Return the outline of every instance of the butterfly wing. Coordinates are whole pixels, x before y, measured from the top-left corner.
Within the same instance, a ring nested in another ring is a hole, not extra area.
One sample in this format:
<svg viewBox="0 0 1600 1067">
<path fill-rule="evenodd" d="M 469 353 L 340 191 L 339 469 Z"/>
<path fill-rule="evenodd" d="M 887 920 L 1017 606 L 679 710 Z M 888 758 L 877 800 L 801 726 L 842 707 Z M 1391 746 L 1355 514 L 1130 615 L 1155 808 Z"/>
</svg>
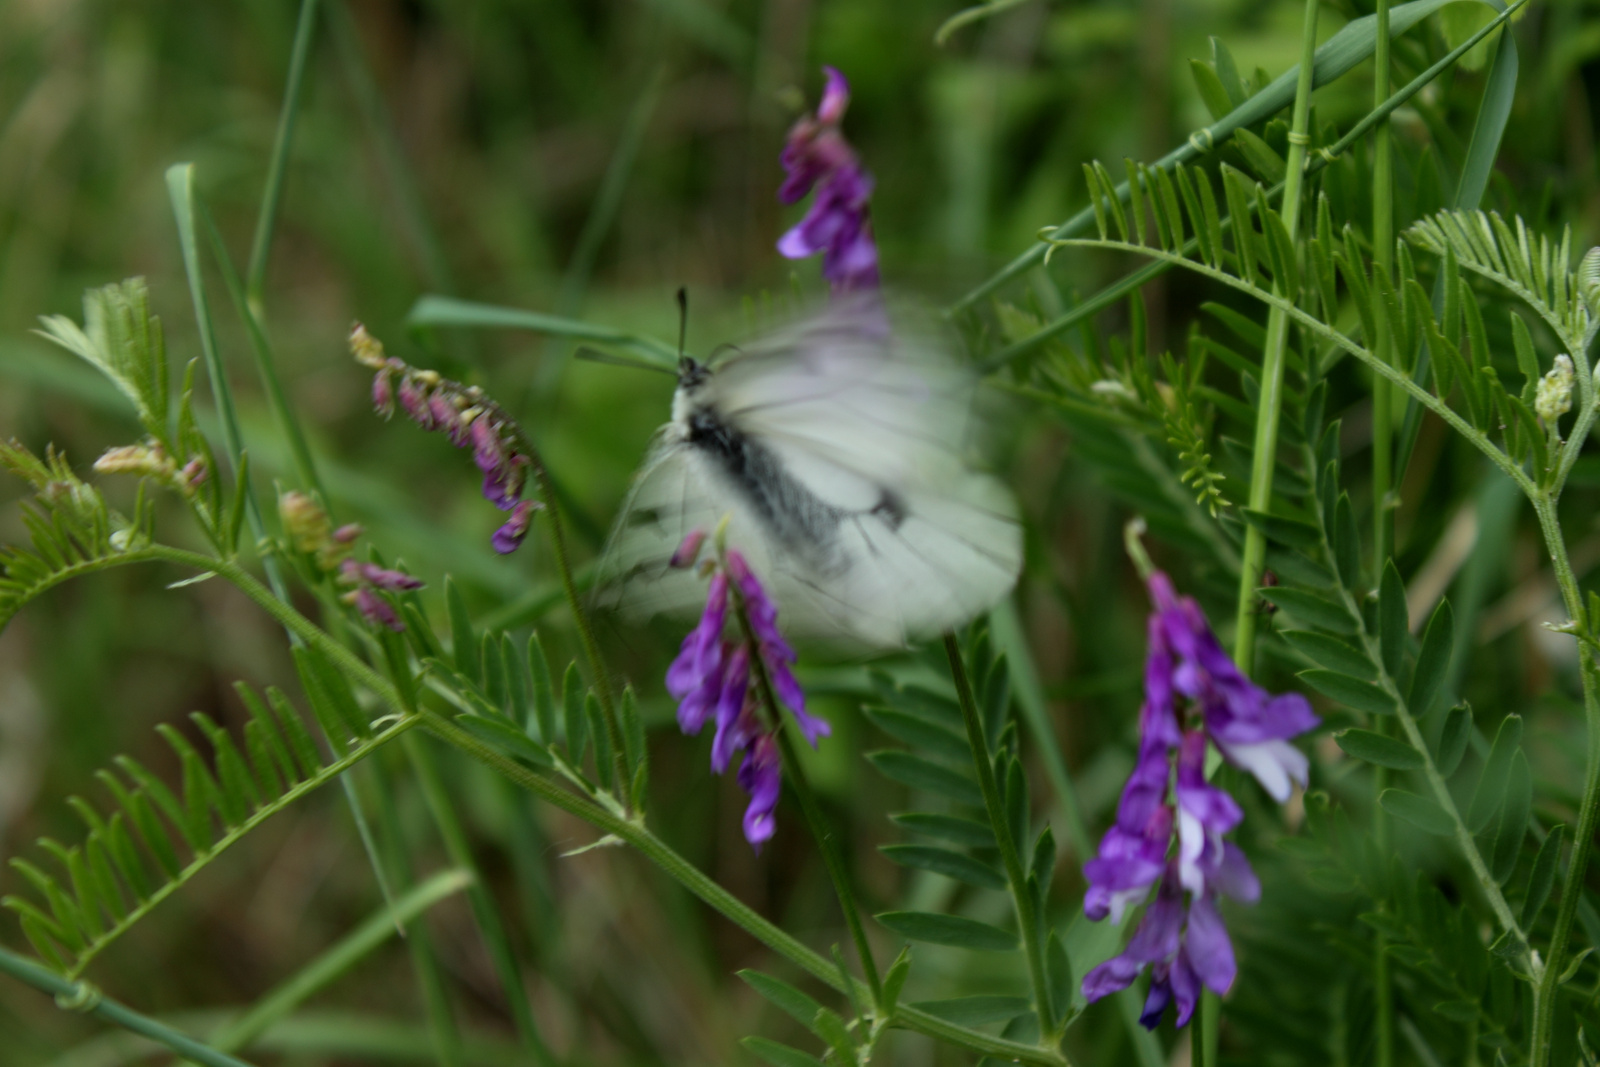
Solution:
<svg viewBox="0 0 1600 1067">
<path fill-rule="evenodd" d="M 640 587 L 622 594 L 623 605 L 646 614 L 694 605 L 703 586 L 685 574 L 666 575 L 665 561 L 688 530 L 729 518 L 728 543 L 742 550 L 777 598 L 786 630 L 797 635 L 890 648 L 958 626 L 989 607 L 1011 588 L 1020 564 L 1021 540 L 1014 502 L 999 482 L 969 467 L 972 382 L 924 335 L 882 329 L 882 310 L 837 309 L 761 342 L 716 370 L 695 397 L 741 443 L 740 473 L 731 474 L 725 458 L 667 427 L 636 485 L 615 540 L 613 569 Z"/>
</svg>

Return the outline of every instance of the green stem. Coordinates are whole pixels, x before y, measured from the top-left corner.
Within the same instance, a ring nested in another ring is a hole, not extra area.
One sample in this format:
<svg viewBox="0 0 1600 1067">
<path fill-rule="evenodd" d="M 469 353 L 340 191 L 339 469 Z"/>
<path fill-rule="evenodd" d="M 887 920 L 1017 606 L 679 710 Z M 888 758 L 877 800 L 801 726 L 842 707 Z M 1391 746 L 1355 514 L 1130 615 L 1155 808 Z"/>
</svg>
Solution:
<svg viewBox="0 0 1600 1067">
<path fill-rule="evenodd" d="M 1393 387 L 1386 378 L 1373 378 L 1372 490 L 1373 506 L 1373 557 L 1379 569 L 1392 554 L 1393 536 Z M 1390 123 L 1386 118 L 1374 128 L 1373 203 L 1372 234 L 1375 268 L 1388 278 L 1393 278 L 1394 233 L 1392 144 Z M 1392 1067 L 1394 1059 L 1395 1013 L 1391 968 L 1384 935 L 1375 931 L 1373 973 L 1376 1019 L 1377 1067 Z M 1375 52 L 1374 103 L 1377 108 L 1390 94 L 1390 0 L 1376 0 L 1377 36 Z M 1391 849 L 1392 828 L 1387 812 L 1376 802 L 1388 785 L 1388 768 L 1374 766 L 1373 818 L 1378 854 L 1387 856 Z M 1380 360 L 1393 361 L 1389 334 L 1381 332 L 1373 341 L 1375 354 Z M 1389 732 L 1383 718 L 1374 718 L 1372 725 L 1381 735 Z"/>
<path fill-rule="evenodd" d="M 1006 871 L 1028 964 L 1040 1029 L 1040 1041 L 1052 1047 L 1060 1042 L 1045 969 L 1042 940 L 1027 878 L 995 775 L 987 738 L 973 695 L 959 646 L 954 635 L 947 633 L 943 640 L 964 720 L 974 764 L 988 815 Z"/>
<path fill-rule="evenodd" d="M 1581 593 L 1567 553 L 1551 493 L 1545 492 L 1533 496 L 1533 503 L 1568 614 L 1578 628 L 1580 668 L 1584 697 L 1586 740 L 1586 774 L 1571 857 L 1562 889 L 1544 970 L 1537 977 L 1529 1067 L 1547 1067 L 1552 1051 L 1555 1002 L 1587 869 L 1600 816 L 1600 679 L 1591 642 L 1593 622 L 1584 617 Z M 1575 452 L 1583 441 L 1575 436 L 1567 447 Z"/>
<path fill-rule="evenodd" d="M 318 0 L 302 0 L 291 54 L 284 99 L 268 169 L 268 175 L 257 220 L 247 272 L 247 291 L 249 306 L 253 314 L 260 316 L 269 250 L 281 197 L 307 63 L 315 31 Z"/>
<path fill-rule="evenodd" d="M 1281 412 L 1288 318 L 1275 303 L 1269 313 L 1252 461 L 1249 508 L 1261 512 L 1269 512 L 1277 453 L 1277 435 Z M 1282 209 L 1283 222 L 1291 243 L 1296 239 L 1307 148 L 1312 75 L 1319 5 L 1318 0 L 1306 0 L 1303 18 L 1301 61 L 1290 134 Z M 1234 658 L 1242 670 L 1252 674 L 1257 620 L 1256 593 L 1265 556 L 1265 535 L 1258 526 L 1247 528 L 1242 554 Z M 1283 293 L 1282 297 L 1292 301 L 1293 294 Z"/>
<path fill-rule="evenodd" d="M 205 1067 L 252 1067 L 246 1062 L 218 1051 L 183 1033 L 106 997 L 87 982 L 67 980 L 46 968 L 8 950 L 0 947 L 0 971 L 56 998 L 59 1006 L 83 1012 L 164 1045 L 183 1057 Z"/>
<path fill-rule="evenodd" d="M 484 743 L 440 713 L 425 708 L 416 713 L 423 725 L 443 740 L 546 801 L 634 847 L 709 906 L 828 987 L 852 996 L 869 990 L 848 988 L 835 962 L 811 950 L 746 905 L 655 836 L 636 814 L 631 818 L 595 804 Z M 150 548 L 151 557 L 214 572 L 223 577 L 282 625 L 320 651 L 397 714 L 408 715 L 395 687 L 349 650 L 289 606 L 237 564 L 171 546 L 159 545 Z M 1069 1061 L 1059 1052 L 988 1035 L 902 1004 L 892 1017 L 892 1024 L 998 1059 L 1051 1067 L 1070 1067 Z"/>
</svg>

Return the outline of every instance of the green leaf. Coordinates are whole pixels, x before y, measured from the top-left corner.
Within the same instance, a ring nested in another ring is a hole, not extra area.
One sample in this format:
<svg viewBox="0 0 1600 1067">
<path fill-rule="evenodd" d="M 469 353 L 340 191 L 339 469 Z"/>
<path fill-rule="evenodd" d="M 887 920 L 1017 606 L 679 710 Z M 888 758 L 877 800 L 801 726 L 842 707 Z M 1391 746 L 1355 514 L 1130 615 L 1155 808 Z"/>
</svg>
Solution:
<svg viewBox="0 0 1600 1067">
<path fill-rule="evenodd" d="M 1047 980 L 1053 1015 L 1058 1020 L 1064 1019 L 1070 1011 L 1074 990 L 1072 967 L 1062 939 L 1056 930 L 1051 930 L 1047 942 L 1045 959 Z"/>
<path fill-rule="evenodd" d="M 1451 836 L 1454 831 L 1454 823 L 1442 807 L 1433 799 L 1396 789 L 1387 789 L 1380 796 L 1379 801 L 1383 808 L 1392 815 L 1426 832 L 1440 836 Z"/>
<path fill-rule="evenodd" d="M 1490 869 L 1496 881 L 1504 883 L 1514 871 L 1528 826 L 1532 801 L 1532 775 L 1525 755 L 1519 748 L 1513 756 L 1505 797 L 1494 839 Z"/>
<path fill-rule="evenodd" d="M 556 742 L 557 728 L 552 675 L 538 633 L 533 633 L 529 639 L 526 659 L 532 682 L 532 695 L 534 719 L 524 725 L 530 733 L 537 727 L 539 739 L 548 745 Z"/>
<path fill-rule="evenodd" d="M 1276 184 L 1284 180 L 1287 170 L 1287 163 L 1269 144 L 1248 129 L 1240 129 L 1234 135 L 1234 143 L 1249 164 L 1257 177 L 1268 184 Z"/>
<path fill-rule="evenodd" d="M 1361 580 L 1359 552 L 1360 542 L 1356 527 L 1353 508 L 1347 492 L 1340 492 L 1335 506 L 1330 534 L 1333 540 L 1334 562 L 1345 587 L 1354 590 L 1360 586 Z"/>
<path fill-rule="evenodd" d="M 1393 558 L 1385 562 L 1379 590 L 1379 629 L 1381 654 L 1384 668 L 1390 678 L 1398 680 L 1403 669 L 1406 649 L 1409 638 L 1409 620 L 1404 586 Z"/>
<path fill-rule="evenodd" d="M 1472 732 L 1473 720 L 1470 704 L 1462 703 L 1452 708 L 1441 731 L 1435 760 L 1437 769 L 1442 776 L 1447 778 L 1454 774 L 1466 750 Z"/>
<path fill-rule="evenodd" d="M 816 1000 L 790 984 L 770 975 L 751 969 L 737 971 L 739 977 L 753 988 L 764 998 L 788 1014 L 809 1029 L 813 1029 L 813 1022 L 822 1007 Z"/>
<path fill-rule="evenodd" d="M 866 754 L 867 758 L 880 773 L 898 783 L 945 797 L 960 803 L 978 807 L 983 807 L 982 794 L 973 780 L 954 770 L 910 753 L 898 750 L 882 750 Z"/>
<path fill-rule="evenodd" d="M 1365 681 L 1376 680 L 1377 672 L 1363 650 L 1342 639 L 1315 631 L 1293 630 L 1283 630 L 1278 633 L 1296 650 L 1321 666 L 1340 673 L 1357 677 Z"/>
<path fill-rule="evenodd" d="M 1449 602 L 1442 600 L 1430 619 L 1420 648 L 1407 702 L 1412 714 L 1420 718 L 1428 713 L 1443 687 L 1448 671 L 1454 645 L 1453 614 Z"/>
<path fill-rule="evenodd" d="M 1335 735 L 1340 748 L 1353 757 L 1381 766 L 1399 770 L 1412 770 L 1422 767 L 1425 761 L 1421 755 L 1404 742 L 1370 731 L 1358 729 L 1347 729 Z"/>
<path fill-rule="evenodd" d="M 1500 725 L 1465 819 L 1465 825 L 1472 834 L 1480 833 L 1500 810 L 1504 803 L 1514 755 L 1519 749 L 1522 721 L 1519 715 L 1506 716 Z"/>
<path fill-rule="evenodd" d="M 978 847 L 994 848 L 998 845 L 988 823 L 972 819 L 939 813 L 916 813 L 891 814 L 892 821 L 915 833 L 938 838 L 957 844 Z"/>
<path fill-rule="evenodd" d="M 475 684 L 481 680 L 479 672 L 478 641 L 459 589 L 452 576 L 446 575 L 444 582 L 444 591 L 452 637 L 453 658 L 456 669 Z"/>
<path fill-rule="evenodd" d="M 894 738 L 914 748 L 924 750 L 931 754 L 955 761 L 966 761 L 972 758 L 966 737 L 923 716 L 890 708 L 864 707 L 863 712 L 869 720 Z"/>
<path fill-rule="evenodd" d="M 1375 685 L 1350 676 L 1326 669 L 1310 669 L 1299 673 L 1298 677 L 1323 694 L 1353 709 L 1375 715 L 1389 715 L 1395 712 L 1395 704 L 1388 694 Z"/>
<path fill-rule="evenodd" d="M 1017 948 L 1017 939 L 1012 933 L 986 923 L 963 917 L 936 913 L 912 911 L 894 911 L 877 914 L 876 919 L 887 928 L 911 940 L 981 951 L 1009 951 Z"/>
<path fill-rule="evenodd" d="M 637 698 L 630 684 L 624 690 L 620 705 L 620 723 L 623 737 L 625 762 L 630 778 L 636 773 L 645 757 L 645 737 L 643 723 L 638 707 Z"/>
<path fill-rule="evenodd" d="M 581 765 L 587 748 L 588 737 L 584 712 L 584 691 L 581 676 L 577 666 L 574 662 L 569 664 L 564 675 L 562 695 L 566 746 L 569 758 L 574 765 Z"/>
<path fill-rule="evenodd" d="M 1521 316 L 1514 311 L 1510 311 L 1513 338 L 1518 366 L 1524 378 L 1522 396 L 1525 401 L 1531 401 L 1534 397 L 1537 384 L 1542 375 L 1539 362 L 1531 336 L 1526 323 Z"/>
<path fill-rule="evenodd" d="M 911 946 L 908 944 L 902 949 L 886 972 L 883 982 L 884 1011 L 890 1016 L 894 1014 L 909 973 L 911 958 Z"/>
<path fill-rule="evenodd" d="M 740 1044 L 772 1067 L 824 1067 L 823 1062 L 804 1052 L 768 1039 L 756 1036 L 741 1038 Z"/>
<path fill-rule="evenodd" d="M 1308 591 L 1280 586 L 1259 589 L 1259 594 L 1270 602 L 1287 611 L 1303 623 L 1340 633 L 1352 634 L 1358 631 L 1356 622 L 1342 606 L 1328 599 Z"/>
<path fill-rule="evenodd" d="M 1305 549 L 1320 545 L 1322 538 L 1321 532 L 1316 526 L 1300 520 L 1266 513 L 1247 508 L 1240 508 L 1240 514 L 1250 525 L 1259 529 L 1270 539 L 1293 548 Z"/>
<path fill-rule="evenodd" d="M 980 888 L 1003 889 L 1006 885 L 1005 877 L 996 867 L 967 855 L 937 846 L 902 844 L 880 845 L 880 851 L 892 861 L 905 866 L 930 871 Z"/>
<path fill-rule="evenodd" d="M 591 690 L 584 695 L 584 718 L 595 749 L 595 768 L 601 785 L 606 788 L 626 788 L 628 783 L 614 783 L 614 754 L 609 732 L 606 727 L 597 695 Z"/>
<path fill-rule="evenodd" d="M 1535 858 L 1529 880 L 1521 918 L 1521 925 L 1525 931 L 1531 929 L 1550 894 L 1558 871 L 1562 844 L 1566 828 L 1564 824 L 1558 824 L 1548 833 Z"/>
<path fill-rule="evenodd" d="M 812 1027 L 832 1048 L 835 1063 L 847 1064 L 856 1063 L 855 1043 L 841 1016 L 827 1007 L 819 1007 L 812 1021 Z M 842 957 L 835 946 L 835 960 L 840 963 L 841 973 L 848 985 L 848 972 L 843 970 Z"/>
<path fill-rule="evenodd" d="M 994 995 L 976 995 L 946 999 L 915 1002 L 912 1007 L 960 1026 L 978 1026 L 998 1022 L 1006 1022 L 1031 1011 L 1031 1004 L 1025 997 Z"/>
<path fill-rule="evenodd" d="M 1233 109 L 1234 105 L 1217 74 L 1210 65 L 1199 59 L 1190 59 L 1191 72 L 1202 101 L 1213 119 L 1220 119 Z"/>
<path fill-rule="evenodd" d="M 453 719 L 457 725 L 502 753 L 540 767 L 553 767 L 553 761 L 545 749 L 527 736 L 525 732 L 499 717 L 492 717 L 462 712 Z"/>
</svg>

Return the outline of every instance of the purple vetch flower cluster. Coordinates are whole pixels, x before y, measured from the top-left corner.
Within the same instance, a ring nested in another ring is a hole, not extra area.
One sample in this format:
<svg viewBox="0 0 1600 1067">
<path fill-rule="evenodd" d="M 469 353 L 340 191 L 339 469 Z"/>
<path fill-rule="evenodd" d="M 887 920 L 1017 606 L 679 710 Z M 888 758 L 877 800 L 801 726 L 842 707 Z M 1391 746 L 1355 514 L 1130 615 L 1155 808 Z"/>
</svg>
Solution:
<svg viewBox="0 0 1600 1067">
<path fill-rule="evenodd" d="M 879 288 L 878 252 L 872 234 L 868 205 L 874 182 L 841 132 L 840 125 L 849 101 L 849 86 L 843 75 L 832 67 L 824 67 L 826 86 L 815 115 L 803 115 L 790 130 L 780 161 L 788 175 L 777 193 L 781 203 L 794 204 L 816 188 L 814 203 L 802 220 L 780 238 L 777 247 L 782 255 L 795 260 L 823 253 L 823 274 L 837 293 Z"/>
<path fill-rule="evenodd" d="M 1167 575 L 1155 571 L 1147 581 L 1155 609 L 1148 621 L 1148 646 L 1138 759 L 1120 799 L 1116 819 L 1084 871 L 1090 886 L 1083 905 L 1087 918 L 1120 923 L 1127 910 L 1151 900 L 1124 952 L 1091 970 L 1082 981 L 1083 994 L 1092 1001 L 1127 987 L 1148 966 L 1152 978 L 1141 1022 L 1153 1030 L 1169 1002 L 1177 1002 L 1177 1026 L 1187 1025 L 1204 985 L 1220 995 L 1229 989 L 1237 973 L 1233 949 L 1217 905 L 1221 896 L 1253 904 L 1261 888 L 1242 851 L 1222 837 L 1240 823 L 1243 813 L 1231 795 L 1206 780 L 1204 763 L 1209 740 L 1229 763 L 1249 771 L 1277 802 L 1288 800 L 1292 783 L 1307 784 L 1308 760 L 1287 740 L 1319 724 L 1304 695 L 1271 695 L 1245 677 L 1222 648 L 1193 598 L 1177 596 Z"/>
<path fill-rule="evenodd" d="M 349 558 L 363 530 L 358 524 L 346 524 L 334 529 L 327 512 L 313 496 L 297 490 L 281 493 L 278 501 L 279 517 L 290 546 L 319 577 L 337 572 L 337 583 L 350 588 L 340 598 L 355 607 L 369 622 L 399 632 L 405 627 L 393 605 L 382 594 L 415 590 L 423 587 L 423 581 L 399 571 Z"/>
<path fill-rule="evenodd" d="M 711 758 L 713 772 L 724 773 L 738 754 L 744 754 L 736 778 L 751 799 L 742 822 L 745 837 L 757 850 L 775 831 L 774 814 L 781 788 L 781 758 L 776 731 L 782 727 L 763 716 L 761 687 L 752 684 L 752 674 L 759 672 L 770 682 L 775 700 L 785 706 L 812 747 L 832 730 L 826 721 L 805 712 L 805 695 L 790 669 L 797 656 L 777 628 L 777 607 L 739 551 L 729 548 L 720 560 L 706 561 L 711 577 L 705 608 L 696 626 L 686 637 L 666 676 L 666 688 L 679 703 L 677 718 L 682 731 L 695 736 L 714 717 L 715 729 Z M 706 538 L 703 530 L 692 531 L 672 557 L 674 567 L 694 567 Z M 742 636 L 731 640 L 725 637 L 730 604 L 748 626 Z"/>
<path fill-rule="evenodd" d="M 533 462 L 512 419 L 480 389 L 447 379 L 430 370 L 414 368 L 397 358 L 385 356 L 382 345 L 357 322 L 348 341 L 356 360 L 375 371 L 371 394 L 375 410 L 388 419 L 397 407 L 424 430 L 444 432 L 457 448 L 472 448 L 473 458 L 483 476 L 483 496 L 510 517 L 491 536 L 492 547 L 502 555 L 515 551 L 525 538 L 540 502 L 522 499 Z"/>
</svg>

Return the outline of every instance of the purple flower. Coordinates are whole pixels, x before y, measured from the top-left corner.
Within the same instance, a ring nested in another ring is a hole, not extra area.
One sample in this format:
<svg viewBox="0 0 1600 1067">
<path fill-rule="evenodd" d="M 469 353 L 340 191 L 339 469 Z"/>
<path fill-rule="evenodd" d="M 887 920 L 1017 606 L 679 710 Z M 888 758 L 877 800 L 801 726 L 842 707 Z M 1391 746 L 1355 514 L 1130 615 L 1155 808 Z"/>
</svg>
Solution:
<svg viewBox="0 0 1600 1067">
<path fill-rule="evenodd" d="M 532 515 L 542 506 L 535 500 L 523 500 L 517 502 L 511 509 L 511 514 L 507 521 L 494 532 L 491 539 L 492 546 L 499 554 L 508 554 L 516 550 L 525 538 L 531 523 Z"/>
<path fill-rule="evenodd" d="M 350 594 L 353 603 L 367 620 L 377 625 L 382 625 L 395 632 L 403 631 L 404 626 L 391 604 L 373 591 L 370 587 L 363 586 Z"/>
<path fill-rule="evenodd" d="M 1205 779 L 1208 740 L 1232 763 L 1250 770 L 1279 802 L 1288 798 L 1291 781 L 1306 785 L 1308 761 L 1287 739 L 1318 724 L 1306 700 L 1299 694 L 1270 695 L 1246 678 L 1228 658 L 1193 599 L 1177 596 L 1167 576 L 1156 571 L 1147 582 L 1155 608 L 1150 618 L 1138 758 L 1118 804 L 1117 818 L 1084 870 L 1090 885 L 1083 904 L 1087 918 L 1120 921 L 1128 909 L 1149 899 L 1152 886 L 1159 886 L 1125 951 L 1088 972 L 1081 987 L 1090 1001 L 1126 987 L 1148 967 L 1151 983 L 1141 1022 L 1153 1029 L 1169 1003 L 1176 1003 L 1178 1027 L 1189 1022 L 1202 985 L 1223 994 L 1237 973 L 1233 950 L 1217 906 L 1219 894 L 1249 904 L 1260 898 L 1260 884 L 1242 852 L 1223 837 L 1241 822 L 1244 812 L 1228 793 Z"/>
<path fill-rule="evenodd" d="M 1245 677 L 1222 648 L 1192 597 L 1177 597 L 1167 576 L 1157 571 L 1149 580 L 1149 590 L 1158 610 L 1154 618 L 1177 658 L 1170 676 L 1171 688 L 1199 707 L 1207 734 L 1227 761 L 1253 774 L 1267 792 L 1281 804 L 1289 798 L 1291 782 L 1307 785 L 1308 760 L 1286 740 L 1316 726 L 1320 721 L 1303 695 L 1293 692 L 1274 697 Z"/>
<path fill-rule="evenodd" d="M 678 655 L 669 667 L 666 676 L 666 689 L 679 703 L 677 718 L 683 733 L 697 735 L 714 709 L 722 691 L 724 648 L 721 639 L 727 607 L 727 578 L 719 573 L 713 576 L 705 608 L 697 626 L 684 638 Z"/>
<path fill-rule="evenodd" d="M 806 216 L 779 239 L 777 248 L 785 258 L 798 259 L 823 253 L 823 273 L 836 293 L 879 288 L 878 254 L 871 230 L 868 206 L 874 183 L 839 129 L 849 98 L 848 82 L 836 69 L 825 66 L 826 88 L 815 116 L 805 115 L 792 126 L 780 161 L 788 175 L 777 193 L 782 203 L 794 203 L 816 188 L 816 196 Z"/>
<path fill-rule="evenodd" d="M 756 849 L 774 833 L 773 812 L 780 792 L 781 752 L 774 730 L 782 728 L 762 715 L 763 687 L 752 686 L 752 672 L 764 671 L 778 703 L 789 708 L 799 729 L 813 747 L 832 730 L 826 721 L 806 713 L 804 694 L 789 668 L 797 656 L 777 628 L 777 607 L 740 552 L 730 549 L 722 553 L 721 566 L 713 566 L 706 606 L 696 627 L 685 637 L 666 675 L 666 689 L 679 703 L 677 718 L 683 732 L 696 735 L 714 714 L 716 725 L 710 760 L 713 772 L 724 773 L 742 752 L 737 781 L 752 796 L 744 821 L 745 836 Z M 705 534 L 700 529 L 690 533 L 673 555 L 672 566 L 691 567 L 703 546 Z M 731 593 L 735 594 L 740 617 L 748 624 L 745 640 L 735 643 L 722 640 Z"/>
<path fill-rule="evenodd" d="M 372 385 L 372 400 L 375 411 L 386 419 L 392 416 L 394 408 L 394 398 L 392 376 L 386 368 L 381 370 L 375 375 Z"/>
<path fill-rule="evenodd" d="M 774 735 L 763 734 L 756 738 L 747 752 L 738 772 L 738 783 L 751 796 L 743 821 L 743 830 L 748 841 L 759 852 L 761 844 L 771 838 L 775 831 L 774 813 L 781 790 L 781 757 Z"/>
<path fill-rule="evenodd" d="M 688 533 L 669 559 L 669 566 L 676 569 L 687 569 L 697 562 L 707 535 L 705 529 L 697 527 Z"/>
<path fill-rule="evenodd" d="M 371 586 L 390 591 L 403 591 L 419 589 L 425 585 L 422 581 L 399 571 L 380 567 L 376 564 L 347 559 L 341 563 L 341 578 L 348 584 L 357 583 Z"/>
</svg>

